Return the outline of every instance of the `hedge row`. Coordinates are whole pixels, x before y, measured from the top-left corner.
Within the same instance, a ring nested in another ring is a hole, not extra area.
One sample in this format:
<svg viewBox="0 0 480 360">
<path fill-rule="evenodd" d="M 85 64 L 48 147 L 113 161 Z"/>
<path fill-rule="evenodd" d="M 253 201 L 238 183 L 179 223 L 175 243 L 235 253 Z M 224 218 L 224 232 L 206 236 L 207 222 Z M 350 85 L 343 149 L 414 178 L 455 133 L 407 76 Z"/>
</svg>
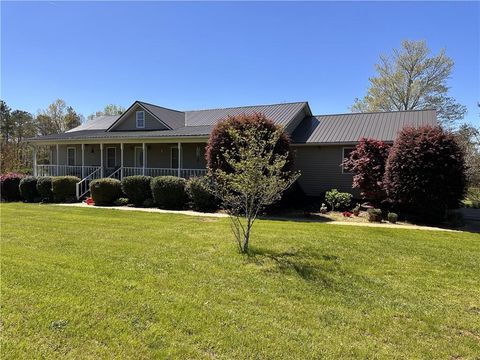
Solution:
<svg viewBox="0 0 480 360">
<path fill-rule="evenodd" d="M 108 178 L 95 180 L 91 182 L 90 187 L 92 199 L 96 205 L 109 205 L 125 203 L 124 197 L 128 199 L 128 203 L 137 206 L 151 207 L 156 206 L 166 209 L 183 209 L 190 205 L 194 209 L 200 211 L 212 211 L 218 208 L 214 196 L 209 192 L 207 183 L 205 178 L 192 178 L 188 180 L 181 178 L 170 176 L 162 176 L 153 178 L 146 176 L 128 176 L 121 181 Z"/>
<path fill-rule="evenodd" d="M 10 173 L 5 175 L 0 176 L 0 186 L 1 198 L 6 201 L 17 201 L 24 200 L 28 202 L 40 202 L 38 201 L 49 202 L 53 201 L 60 202 L 71 202 L 76 200 L 76 184 L 81 180 L 77 177 L 72 176 L 42 177 L 26 176 L 22 174 L 14 173 Z"/>
</svg>

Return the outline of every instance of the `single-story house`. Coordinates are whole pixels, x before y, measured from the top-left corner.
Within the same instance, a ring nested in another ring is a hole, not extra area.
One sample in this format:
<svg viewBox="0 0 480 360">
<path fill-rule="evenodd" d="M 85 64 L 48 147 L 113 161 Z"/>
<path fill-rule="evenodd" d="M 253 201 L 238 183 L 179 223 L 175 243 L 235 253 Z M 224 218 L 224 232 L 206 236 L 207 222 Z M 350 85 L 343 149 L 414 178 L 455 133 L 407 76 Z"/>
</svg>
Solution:
<svg viewBox="0 0 480 360">
<path fill-rule="evenodd" d="M 436 125 L 436 110 L 353 113 L 326 115 L 313 115 L 307 102 L 300 102 L 189 111 L 178 111 L 136 100 L 124 113 L 118 116 L 100 116 L 64 133 L 37 137 L 30 139 L 34 147 L 47 146 L 50 150 L 49 162 L 45 164 L 37 163 L 36 151 L 34 151 L 34 174 L 38 176 L 57 175 L 75 175 L 83 179 L 77 186 L 77 196 L 83 196 L 88 190 L 88 181 L 99 177 L 111 177 L 120 179 L 126 176 L 143 174 L 153 176 L 170 175 L 182 177 L 200 176 L 206 174 L 205 146 L 215 124 L 230 115 L 262 113 L 284 128 L 291 138 L 296 168 L 301 172 L 299 184 L 308 196 L 318 196 L 332 188 L 352 192 L 352 175 L 342 169 L 341 162 L 362 137 L 374 138 L 392 143 L 401 129 L 406 126 Z"/>
</svg>

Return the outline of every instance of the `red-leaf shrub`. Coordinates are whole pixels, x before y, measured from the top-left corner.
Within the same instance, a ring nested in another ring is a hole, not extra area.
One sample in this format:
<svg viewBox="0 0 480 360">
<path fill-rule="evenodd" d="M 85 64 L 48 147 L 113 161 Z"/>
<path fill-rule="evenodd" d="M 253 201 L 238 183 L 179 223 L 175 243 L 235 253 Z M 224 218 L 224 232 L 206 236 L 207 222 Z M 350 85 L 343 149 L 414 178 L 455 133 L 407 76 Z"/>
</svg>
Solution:
<svg viewBox="0 0 480 360">
<path fill-rule="evenodd" d="M 343 161 L 343 165 L 346 170 L 354 173 L 352 187 L 361 189 L 361 197 L 368 199 L 378 201 L 383 200 L 385 196 L 383 181 L 385 170 L 386 161 L 389 153 L 390 146 L 379 140 L 362 138 L 357 146 L 350 154 L 350 156 Z"/>
<path fill-rule="evenodd" d="M 404 128 L 396 140 L 390 152 L 387 162 L 384 182 L 386 187 L 388 197 L 394 207 L 411 214 L 424 221 L 436 222 L 444 218 L 447 209 L 458 207 L 460 200 L 464 197 L 466 180 L 465 173 L 464 154 L 451 133 L 443 131 L 441 127 L 426 126 L 419 128 Z"/>
<path fill-rule="evenodd" d="M 1 198 L 7 201 L 16 201 L 21 200 L 21 196 L 19 186 L 21 179 L 26 175 L 18 173 L 8 173 L 0 176 L 0 188 Z"/>
<path fill-rule="evenodd" d="M 232 170 L 225 160 L 223 154 L 226 149 L 232 149 L 234 144 L 229 132 L 232 128 L 240 131 L 253 128 L 260 130 L 268 130 L 272 132 L 276 131 L 280 128 L 263 114 L 259 113 L 255 113 L 251 115 L 244 114 L 235 116 L 231 116 L 221 121 L 216 125 L 211 134 L 206 149 L 206 155 L 207 165 L 209 169 L 221 169 L 227 172 Z M 293 158 L 290 151 L 290 140 L 287 134 L 283 132 L 274 149 L 274 153 L 281 155 L 288 154 L 288 160 L 285 166 L 284 170 L 290 170 L 293 164 Z"/>
</svg>

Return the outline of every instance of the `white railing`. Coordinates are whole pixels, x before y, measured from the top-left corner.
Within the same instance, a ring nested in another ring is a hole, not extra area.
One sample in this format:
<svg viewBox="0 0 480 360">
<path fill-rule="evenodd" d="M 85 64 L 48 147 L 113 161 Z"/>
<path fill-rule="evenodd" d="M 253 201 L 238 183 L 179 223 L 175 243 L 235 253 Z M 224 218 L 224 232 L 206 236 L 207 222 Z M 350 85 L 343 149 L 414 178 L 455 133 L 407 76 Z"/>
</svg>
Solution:
<svg viewBox="0 0 480 360">
<path fill-rule="evenodd" d="M 122 172 L 121 173 L 122 168 L 119 168 L 113 172 L 109 175 L 106 177 L 111 178 L 112 178 L 116 179 L 121 180 L 121 176 Z"/>
<path fill-rule="evenodd" d="M 89 190 L 89 186 L 91 181 L 95 179 L 97 179 L 101 177 L 101 169 L 99 166 L 98 168 L 89 174 L 79 182 L 76 185 L 76 195 L 77 199 L 79 199 L 83 197 Z"/>
<path fill-rule="evenodd" d="M 207 174 L 207 170 L 205 169 L 181 169 L 180 172 L 180 177 L 188 179 L 188 178 L 195 177 L 199 177 L 204 176 Z"/>
<path fill-rule="evenodd" d="M 98 166 L 83 166 L 57 165 L 37 165 L 37 176 L 67 176 L 65 175 L 76 176 L 82 179 L 86 175 L 91 173 L 101 168 Z"/>
</svg>

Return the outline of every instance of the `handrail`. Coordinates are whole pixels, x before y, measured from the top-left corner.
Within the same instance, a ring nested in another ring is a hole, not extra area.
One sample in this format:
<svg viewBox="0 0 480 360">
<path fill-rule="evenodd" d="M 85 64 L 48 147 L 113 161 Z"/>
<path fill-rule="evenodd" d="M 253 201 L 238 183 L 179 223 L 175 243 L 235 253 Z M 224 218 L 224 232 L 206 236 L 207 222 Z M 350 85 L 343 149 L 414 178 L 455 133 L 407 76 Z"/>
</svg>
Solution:
<svg viewBox="0 0 480 360">
<path fill-rule="evenodd" d="M 108 178 L 112 178 L 116 179 L 121 180 L 121 172 L 122 168 L 120 167 L 108 176 L 106 177 Z"/>
<path fill-rule="evenodd" d="M 101 168 L 98 168 L 84 178 L 79 182 L 76 185 L 76 196 L 78 200 L 84 196 L 89 190 L 89 181 L 95 179 L 99 178 L 101 173 Z"/>
</svg>

